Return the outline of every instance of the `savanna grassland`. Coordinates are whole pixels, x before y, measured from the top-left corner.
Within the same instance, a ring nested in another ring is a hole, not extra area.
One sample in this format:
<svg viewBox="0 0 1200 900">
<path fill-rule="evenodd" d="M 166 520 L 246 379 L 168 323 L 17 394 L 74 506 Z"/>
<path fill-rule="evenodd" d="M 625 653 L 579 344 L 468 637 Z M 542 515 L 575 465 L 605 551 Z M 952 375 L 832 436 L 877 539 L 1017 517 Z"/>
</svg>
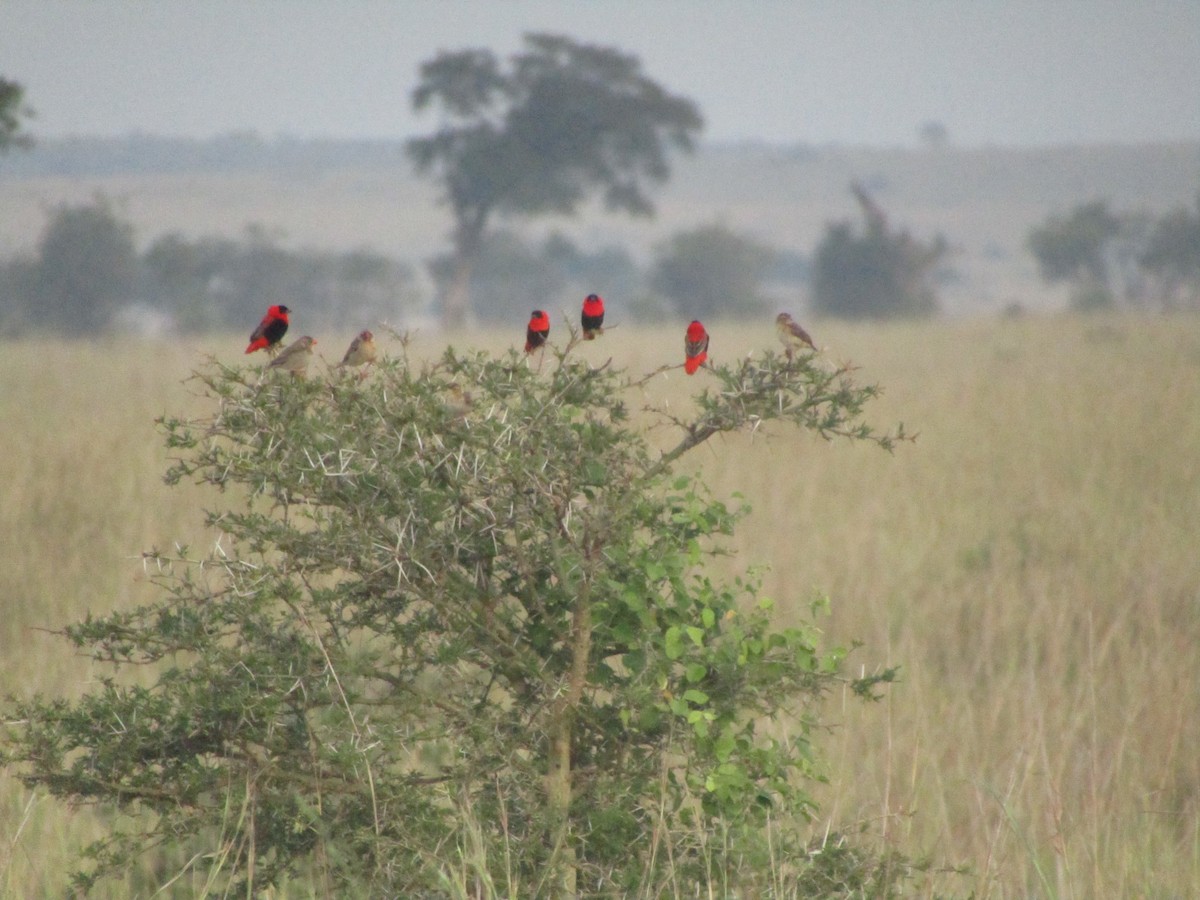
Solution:
<svg viewBox="0 0 1200 900">
<path fill-rule="evenodd" d="M 1200 553 L 1200 318 L 1031 318 L 854 326 L 817 322 L 812 329 L 829 362 L 854 361 L 861 379 L 884 387 L 868 417 L 881 430 L 900 421 L 919 438 L 892 453 L 775 430 L 714 443 L 692 457 L 718 495 L 742 494 L 753 508 L 722 564 L 736 571 L 767 564 L 764 586 L 786 620 L 828 595 L 832 612 L 821 621 L 831 644 L 863 643 L 850 659 L 867 670 L 900 665 L 901 681 L 870 707 L 834 695 L 822 712 L 829 783 L 817 789 L 821 808 L 813 834 L 866 827 L 865 836 L 935 865 L 918 890 L 984 897 L 1186 897 L 1200 893 Z M 222 501 L 196 487 L 167 488 L 160 480 L 167 461 L 153 418 L 203 406 L 184 380 L 210 350 L 229 362 L 240 358 L 241 338 L 197 344 L 16 342 L 0 345 L 0 599 L 0 693 L 76 695 L 101 673 L 48 631 L 78 617 L 153 598 L 139 553 L 178 542 L 209 547 L 219 536 L 203 531 L 200 509 Z M 72 810 L 27 792 L 6 772 L 0 782 L 0 894 L 16 897 L 62 896 L 64 872 L 78 848 L 113 820 L 110 811 Z M 637 330 L 626 326 L 580 349 L 598 364 L 609 358 L 637 374 L 681 357 L 682 328 Z M 769 321 L 760 326 L 711 324 L 713 357 L 732 358 L 775 341 Z M 672 370 L 630 400 L 681 407 L 707 380 Z M 417 335 L 411 353 L 436 355 L 444 344 L 435 336 Z M 343 336 L 321 336 L 327 358 L 340 358 Z M 465 343 L 495 346 L 495 336 L 473 335 Z"/>
</svg>

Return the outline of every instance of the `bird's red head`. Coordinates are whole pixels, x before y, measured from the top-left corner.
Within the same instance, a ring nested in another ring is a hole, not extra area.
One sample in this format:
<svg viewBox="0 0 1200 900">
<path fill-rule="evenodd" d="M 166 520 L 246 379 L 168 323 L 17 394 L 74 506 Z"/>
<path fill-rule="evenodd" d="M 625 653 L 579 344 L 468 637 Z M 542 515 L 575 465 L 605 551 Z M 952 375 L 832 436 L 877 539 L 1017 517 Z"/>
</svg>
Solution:
<svg viewBox="0 0 1200 900">
<path fill-rule="evenodd" d="M 583 302 L 583 314 L 591 316 L 599 315 L 604 312 L 604 306 L 603 299 L 598 295 L 593 293 L 588 295 Z"/>
<path fill-rule="evenodd" d="M 701 340 L 705 337 L 706 333 L 704 326 L 697 320 L 693 320 L 689 325 L 687 329 L 686 336 L 688 341 L 696 342 Z"/>
<path fill-rule="evenodd" d="M 549 318 L 546 312 L 539 310 L 532 310 L 529 327 L 539 330 L 549 327 Z"/>
<path fill-rule="evenodd" d="M 268 317 L 282 319 L 286 322 L 291 309 L 284 305 L 274 305 L 268 308 Z"/>
</svg>

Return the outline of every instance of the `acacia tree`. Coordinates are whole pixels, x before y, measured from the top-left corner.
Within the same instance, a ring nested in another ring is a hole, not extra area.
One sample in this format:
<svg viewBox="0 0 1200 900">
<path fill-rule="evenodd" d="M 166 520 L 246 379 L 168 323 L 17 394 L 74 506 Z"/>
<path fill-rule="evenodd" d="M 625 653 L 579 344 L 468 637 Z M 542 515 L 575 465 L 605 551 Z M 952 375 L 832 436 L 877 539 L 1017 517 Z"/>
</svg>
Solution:
<svg viewBox="0 0 1200 900">
<path fill-rule="evenodd" d="M 214 363 L 197 376 L 213 404 L 200 418 L 161 421 L 175 460 L 167 481 L 196 480 L 220 493 L 206 521 L 222 535 L 207 558 L 146 554 L 163 590 L 160 601 L 66 627 L 70 642 L 101 663 L 151 666 L 151 684 L 122 682 L 114 673 L 77 701 L 35 698 L 11 708 L 3 753 L 27 784 L 63 798 L 120 807 L 130 824 L 90 849 L 95 867 L 76 876 L 80 887 L 127 869 L 149 847 L 177 848 L 179 870 L 159 869 L 158 881 L 248 896 L 293 879 L 326 896 L 645 896 L 707 892 L 761 896 L 786 884 L 796 891 L 820 855 L 805 856 L 800 826 L 813 807 L 805 782 L 819 774 L 812 743 L 819 695 L 846 682 L 865 697 L 894 674 L 889 669 L 858 680 L 842 675 L 842 650 L 824 648 L 812 623 L 779 630 L 754 580 L 721 581 L 708 564 L 743 513 L 710 496 L 699 477 L 679 471 L 677 462 L 715 435 L 777 424 L 891 447 L 904 433 L 879 434 L 860 421 L 874 389 L 802 356 L 791 362 L 773 353 L 713 368 L 690 413 L 630 412 L 645 380 L 572 359 L 573 340 L 540 374 L 514 353 L 501 358 L 455 353 L 419 366 L 395 357 L 368 378 L 290 379 Z M 653 422 L 677 431 L 665 450 L 651 449 L 645 433 Z M 769 723 L 790 722 L 786 740 Z"/>
<path fill-rule="evenodd" d="M 1122 219 L 1110 211 L 1107 201 L 1097 200 L 1076 206 L 1068 215 L 1052 215 L 1041 225 L 1031 230 L 1028 236 L 1028 246 L 1037 261 L 1041 277 L 1048 283 L 1065 282 L 1072 286 L 1072 304 L 1081 310 L 1112 306 L 1114 301 L 1110 278 L 1109 253 L 1111 244 L 1122 231 Z"/>
<path fill-rule="evenodd" d="M 638 59 L 615 49 L 580 43 L 562 35 L 526 34 L 524 51 L 515 55 L 506 70 L 488 50 L 445 52 L 422 64 L 412 103 L 417 111 L 437 106 L 443 122 L 435 134 L 410 140 L 407 148 L 419 172 L 433 174 L 453 215 L 453 273 L 442 293 L 443 322 L 449 327 L 462 327 L 466 318 L 470 277 L 489 223 L 494 215 L 570 214 L 593 192 L 600 192 L 608 208 L 645 216 L 654 210 L 647 193 L 648 183 L 664 181 L 669 176 L 668 153 L 671 148 L 690 152 L 703 122 L 692 101 L 670 94 L 642 73 Z"/>
<path fill-rule="evenodd" d="M 1139 255 L 1139 265 L 1157 281 L 1161 301 L 1167 309 L 1181 308 L 1190 309 L 1200 308 L 1200 194 L 1197 194 L 1195 213 L 1182 206 L 1167 213 L 1156 223 Z"/>
</svg>

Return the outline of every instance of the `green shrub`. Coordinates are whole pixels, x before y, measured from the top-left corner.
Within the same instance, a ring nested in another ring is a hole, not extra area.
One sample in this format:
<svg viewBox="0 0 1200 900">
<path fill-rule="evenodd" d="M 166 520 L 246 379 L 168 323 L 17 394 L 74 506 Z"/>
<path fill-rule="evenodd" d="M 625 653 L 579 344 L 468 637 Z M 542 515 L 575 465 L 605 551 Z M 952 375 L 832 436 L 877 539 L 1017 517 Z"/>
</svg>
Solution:
<svg viewBox="0 0 1200 900">
<path fill-rule="evenodd" d="M 501 358 L 447 352 L 420 367 L 393 357 L 367 376 L 303 380 L 213 363 L 197 376 L 213 404 L 203 418 L 161 420 L 174 459 L 168 481 L 194 480 L 214 488 L 207 524 L 220 536 L 207 555 L 147 553 L 163 590 L 160 601 L 66 627 L 70 643 L 115 670 L 78 701 L 44 698 L 13 704 L 3 754 L 28 784 L 70 801 L 97 802 L 127 814 L 75 879 L 82 889 L 157 847 L 183 862 L 160 875 L 197 891 L 244 894 L 297 881 L 325 895 L 651 896 L 700 888 L 760 895 L 811 868 L 800 832 L 814 805 L 805 784 L 820 776 L 812 705 L 826 690 L 848 683 L 862 697 L 894 677 L 892 669 L 855 680 L 842 675 L 843 650 L 823 648 L 815 625 L 778 629 L 754 579 L 716 580 L 708 564 L 744 513 L 710 496 L 699 477 L 681 473 L 676 462 L 711 436 L 773 423 L 890 446 L 904 433 L 878 434 L 859 420 L 875 389 L 803 356 L 792 363 L 773 353 L 704 371 L 691 413 L 629 415 L 637 383 L 623 372 L 574 360 L 571 343 L 536 367 L 513 352 Z M 677 443 L 659 452 L 645 438 L 651 425 L 677 429 Z M 152 676 L 133 684 L 116 669 L 148 666 Z M 786 741 L 769 723 L 787 721 Z"/>
</svg>

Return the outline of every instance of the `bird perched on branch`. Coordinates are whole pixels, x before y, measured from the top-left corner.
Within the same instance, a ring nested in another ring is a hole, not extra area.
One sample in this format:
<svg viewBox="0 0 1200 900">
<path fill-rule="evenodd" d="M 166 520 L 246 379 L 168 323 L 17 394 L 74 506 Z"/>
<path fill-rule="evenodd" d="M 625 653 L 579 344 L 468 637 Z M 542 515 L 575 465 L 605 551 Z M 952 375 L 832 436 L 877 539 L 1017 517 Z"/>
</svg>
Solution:
<svg viewBox="0 0 1200 900">
<path fill-rule="evenodd" d="M 353 366 L 374 363 L 377 357 L 377 350 L 371 330 L 363 330 L 351 342 L 341 362 L 338 367 Z"/>
<path fill-rule="evenodd" d="M 312 348 L 316 345 L 317 339 L 306 335 L 299 338 L 285 349 L 274 359 L 269 363 L 268 368 L 280 368 L 296 377 L 303 377 L 313 354 Z"/>
<path fill-rule="evenodd" d="M 251 335 L 249 345 L 244 352 L 248 354 L 260 349 L 266 349 L 269 354 L 273 354 L 279 350 L 278 345 L 289 328 L 289 320 L 288 316 L 291 310 L 286 305 L 272 305 Z"/>
<path fill-rule="evenodd" d="M 685 372 L 690 375 L 694 374 L 707 359 L 707 351 L 709 344 L 709 336 L 702 323 L 694 319 L 687 328 L 685 335 Z"/>
<path fill-rule="evenodd" d="M 817 349 L 807 331 L 796 322 L 788 312 L 780 312 L 776 320 L 776 329 L 780 340 L 784 347 L 788 360 L 792 360 L 796 351 L 806 346 L 816 353 Z"/>
<path fill-rule="evenodd" d="M 527 354 L 543 346 L 548 338 L 550 327 L 548 314 L 541 310 L 533 310 L 527 328 L 526 341 L 524 349 Z"/>
<path fill-rule="evenodd" d="M 603 299 L 598 295 L 593 293 L 588 295 L 583 302 L 581 316 L 581 323 L 584 340 L 593 340 L 597 336 L 603 333 L 603 325 L 605 310 Z"/>
<path fill-rule="evenodd" d="M 473 395 L 456 382 L 451 382 L 447 388 L 447 395 L 446 406 L 457 419 L 465 418 L 472 407 L 474 402 Z"/>
</svg>

